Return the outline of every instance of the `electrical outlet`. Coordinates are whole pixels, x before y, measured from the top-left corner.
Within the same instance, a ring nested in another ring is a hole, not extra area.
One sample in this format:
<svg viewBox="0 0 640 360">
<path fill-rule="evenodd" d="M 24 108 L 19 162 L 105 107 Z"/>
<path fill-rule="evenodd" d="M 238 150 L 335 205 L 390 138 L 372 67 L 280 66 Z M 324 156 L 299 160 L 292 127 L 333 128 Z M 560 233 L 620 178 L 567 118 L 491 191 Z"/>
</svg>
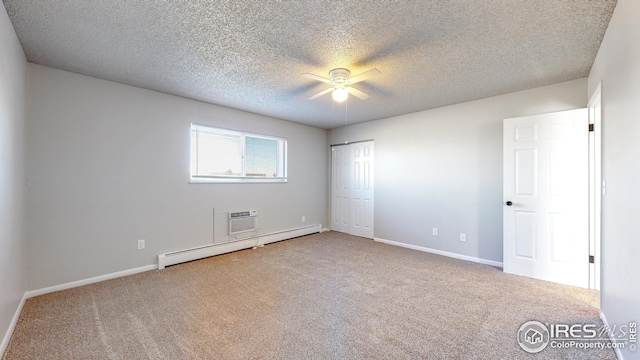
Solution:
<svg viewBox="0 0 640 360">
<path fill-rule="evenodd" d="M 306 217 L 304 216 L 302 216 L 301 221 L 302 223 L 306 222 Z"/>
<path fill-rule="evenodd" d="M 433 236 L 437 236 L 438 234 L 438 228 L 433 228 L 432 230 L 432 234 Z"/>
<path fill-rule="evenodd" d="M 137 241 L 137 249 L 140 250 L 144 249 L 145 247 L 145 240 L 143 239 Z"/>
<path fill-rule="evenodd" d="M 465 242 L 466 240 L 466 234 L 464 233 L 460 233 L 460 241 Z"/>
</svg>

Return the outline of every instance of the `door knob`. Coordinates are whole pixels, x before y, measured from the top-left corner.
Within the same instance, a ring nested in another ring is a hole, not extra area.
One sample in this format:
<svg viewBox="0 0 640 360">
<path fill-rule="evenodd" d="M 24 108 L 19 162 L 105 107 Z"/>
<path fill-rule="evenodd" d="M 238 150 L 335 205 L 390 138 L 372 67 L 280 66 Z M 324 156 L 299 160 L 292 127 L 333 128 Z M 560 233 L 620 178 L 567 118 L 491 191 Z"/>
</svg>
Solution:
<svg viewBox="0 0 640 360">
<path fill-rule="evenodd" d="M 507 206 L 511 206 L 513 203 L 511 201 L 507 201 L 506 204 Z"/>
</svg>

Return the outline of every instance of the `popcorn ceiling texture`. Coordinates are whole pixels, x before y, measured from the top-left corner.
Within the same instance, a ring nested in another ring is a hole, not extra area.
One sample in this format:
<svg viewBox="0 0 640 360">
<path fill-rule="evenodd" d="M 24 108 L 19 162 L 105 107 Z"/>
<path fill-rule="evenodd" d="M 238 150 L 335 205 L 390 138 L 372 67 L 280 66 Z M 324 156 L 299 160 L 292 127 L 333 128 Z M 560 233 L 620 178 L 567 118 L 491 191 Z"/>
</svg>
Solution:
<svg viewBox="0 0 640 360">
<path fill-rule="evenodd" d="M 131 85 L 324 128 L 388 117 L 575 79 L 587 76 L 615 6 L 616 0 L 532 0 L 314 1 L 196 1 L 96 0 L 74 1 L 3 0 L 20 41 L 30 62 Z M 350 97 L 348 106 L 333 104 L 330 95 L 308 102 L 307 97 L 328 86 L 299 76 L 307 71 L 328 78 L 328 72 L 335 67 L 346 67 L 356 74 L 375 67 L 382 71 L 382 75 L 354 86 L 372 96 L 364 101 Z"/>
</svg>

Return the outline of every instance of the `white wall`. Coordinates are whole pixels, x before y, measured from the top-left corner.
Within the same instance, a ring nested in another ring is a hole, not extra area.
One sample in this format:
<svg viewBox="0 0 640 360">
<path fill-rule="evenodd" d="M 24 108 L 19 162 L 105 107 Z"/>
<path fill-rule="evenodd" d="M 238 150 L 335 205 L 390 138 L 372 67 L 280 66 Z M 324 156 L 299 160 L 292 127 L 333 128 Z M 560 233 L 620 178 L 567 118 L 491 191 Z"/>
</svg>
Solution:
<svg viewBox="0 0 640 360">
<path fill-rule="evenodd" d="M 4 7 L 0 5 L 0 201 L 0 355 L 4 352 L 12 325 L 12 320 L 18 309 L 25 291 L 24 222 L 24 175 L 25 161 L 24 156 L 26 59 Z"/>
<path fill-rule="evenodd" d="M 590 95 L 594 92 L 598 85 L 602 80 L 603 164 L 603 178 L 606 182 L 606 194 L 603 198 L 602 238 L 601 310 L 610 326 L 627 324 L 631 321 L 640 322 L 640 223 L 639 219 L 640 189 L 640 2 L 636 0 L 619 0 L 591 71 L 588 84 Z M 633 353 L 623 349 L 624 359 L 640 358 L 640 350 Z"/>
<path fill-rule="evenodd" d="M 213 207 L 217 208 L 217 241 L 226 233 L 226 212 L 250 209 L 258 209 L 261 234 L 319 223 L 326 224 L 327 194 L 326 180 L 327 158 L 326 152 L 327 132 L 323 130 L 80 75 L 29 63 L 27 151 L 27 215 L 29 224 L 27 254 L 29 261 L 27 287 L 33 290 L 157 263 L 157 254 L 213 243 Z M 189 184 L 190 126 L 192 122 L 288 138 L 288 183 L 258 184 Z M 146 239 L 146 250 L 137 251 L 135 244 L 138 239 Z M 304 214 L 306 223 L 300 221 Z"/>
<path fill-rule="evenodd" d="M 586 107 L 586 78 L 573 81 L 420 112 L 329 130 L 330 144 L 374 138 L 376 155 L 375 190 L 375 237 L 502 263 L 502 120 L 506 118 Z M 440 229 L 438 237 L 430 235 L 433 227 Z M 466 242 L 459 242 L 459 233 L 466 233 Z"/>
</svg>

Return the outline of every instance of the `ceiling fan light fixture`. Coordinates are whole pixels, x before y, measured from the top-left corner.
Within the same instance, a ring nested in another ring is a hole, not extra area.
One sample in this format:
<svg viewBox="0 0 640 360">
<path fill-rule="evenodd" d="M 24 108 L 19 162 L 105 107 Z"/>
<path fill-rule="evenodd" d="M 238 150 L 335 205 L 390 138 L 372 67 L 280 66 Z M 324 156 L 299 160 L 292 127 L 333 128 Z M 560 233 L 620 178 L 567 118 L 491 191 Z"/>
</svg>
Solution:
<svg viewBox="0 0 640 360">
<path fill-rule="evenodd" d="M 350 94 L 362 100 L 368 99 L 369 95 L 351 86 L 352 85 L 368 79 L 374 76 L 380 75 L 381 73 L 378 69 L 374 68 L 351 78 L 349 69 L 339 68 L 329 71 L 330 79 L 309 73 L 302 74 L 302 76 L 328 84 L 332 86 L 307 98 L 308 100 L 312 100 L 329 93 L 332 93 L 332 99 L 336 102 L 344 102 Z"/>
<path fill-rule="evenodd" d="M 336 88 L 332 93 L 332 97 L 334 101 L 339 102 L 344 102 L 348 97 L 348 92 L 346 88 L 342 87 L 338 88 Z"/>
</svg>

